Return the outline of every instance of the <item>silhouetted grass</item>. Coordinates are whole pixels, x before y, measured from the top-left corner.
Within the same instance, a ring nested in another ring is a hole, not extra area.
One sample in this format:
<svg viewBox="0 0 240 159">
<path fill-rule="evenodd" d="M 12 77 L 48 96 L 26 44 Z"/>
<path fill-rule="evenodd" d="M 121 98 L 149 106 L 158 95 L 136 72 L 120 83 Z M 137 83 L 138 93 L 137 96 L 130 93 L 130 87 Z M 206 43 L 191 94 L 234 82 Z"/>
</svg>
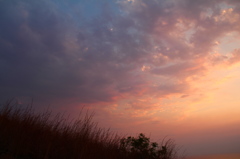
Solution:
<svg viewBox="0 0 240 159">
<path fill-rule="evenodd" d="M 98 128 L 96 123 L 92 122 L 92 114 L 80 114 L 79 118 L 69 123 L 67 119 L 62 115 L 57 115 L 53 118 L 51 112 L 47 111 L 43 113 L 34 113 L 32 107 L 19 108 L 18 105 L 8 101 L 7 103 L 1 106 L 0 115 L 0 158 L 3 159 L 126 159 L 135 159 L 134 155 L 129 155 L 129 152 L 127 148 L 120 145 L 121 137 L 116 134 L 112 133 L 108 130 Z"/>
</svg>

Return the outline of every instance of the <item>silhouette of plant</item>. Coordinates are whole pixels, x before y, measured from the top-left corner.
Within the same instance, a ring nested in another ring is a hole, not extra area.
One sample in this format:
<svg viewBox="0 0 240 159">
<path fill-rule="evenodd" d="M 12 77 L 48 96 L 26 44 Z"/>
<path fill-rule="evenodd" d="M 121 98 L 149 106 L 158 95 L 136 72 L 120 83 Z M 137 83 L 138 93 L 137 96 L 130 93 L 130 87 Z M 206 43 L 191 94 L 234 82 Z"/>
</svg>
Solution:
<svg viewBox="0 0 240 159">
<path fill-rule="evenodd" d="M 176 158 L 175 146 L 172 140 L 168 140 L 164 145 L 159 146 L 158 143 L 154 142 L 150 142 L 150 138 L 148 138 L 142 133 L 141 132 L 137 138 L 129 136 L 129 137 L 121 139 L 120 144 L 123 149 L 126 150 L 131 158 L 146 159 L 172 159 Z"/>
<path fill-rule="evenodd" d="M 60 114 L 54 116 L 48 111 L 41 113 L 34 113 L 32 107 L 24 107 L 10 101 L 0 106 L 0 159 L 10 158 L 17 159 L 64 159 L 68 158 L 75 159 L 151 159 L 176 159 L 174 155 L 176 151 L 173 142 L 169 140 L 160 146 L 155 142 L 150 142 L 150 139 L 141 133 L 138 137 L 132 137 L 124 138 L 112 133 L 108 130 L 98 128 L 96 124 L 91 121 L 93 115 L 85 114 L 80 114 L 79 118 L 68 123 L 66 118 Z"/>
</svg>

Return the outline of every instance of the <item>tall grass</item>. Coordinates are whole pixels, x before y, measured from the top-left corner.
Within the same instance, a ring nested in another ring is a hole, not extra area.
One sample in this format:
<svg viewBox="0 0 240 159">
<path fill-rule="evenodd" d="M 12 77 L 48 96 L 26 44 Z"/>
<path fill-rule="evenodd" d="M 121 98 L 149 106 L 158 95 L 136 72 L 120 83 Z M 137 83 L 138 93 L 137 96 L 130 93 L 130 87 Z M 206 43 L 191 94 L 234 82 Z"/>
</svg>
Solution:
<svg viewBox="0 0 240 159">
<path fill-rule="evenodd" d="M 12 102 L 8 102 L 0 106 L 0 159 L 126 159 L 135 159 L 134 155 L 129 155 L 128 149 L 120 144 L 123 138 L 107 130 L 99 128 L 96 123 L 92 122 L 92 114 L 86 113 L 85 115 L 81 114 L 79 118 L 69 123 L 68 119 L 59 114 L 54 117 L 50 111 L 47 111 L 43 113 L 34 113 L 34 112 L 31 106 L 22 108 L 17 104 Z"/>
<path fill-rule="evenodd" d="M 31 107 L 19 108 L 17 104 L 13 104 L 9 102 L 2 106 L 1 105 L 0 116 L 0 158 L 32 159 L 67 159 L 84 158 L 88 159 L 97 158 L 101 159 L 112 158 L 119 158 L 120 155 L 118 150 L 120 137 L 109 132 L 109 130 L 105 130 L 97 127 L 97 125 L 92 120 L 92 115 L 86 114 L 85 116 L 81 117 L 70 123 L 68 123 L 66 118 L 61 115 L 56 115 L 53 119 L 52 113 L 48 111 L 38 114 L 34 113 Z"/>
</svg>

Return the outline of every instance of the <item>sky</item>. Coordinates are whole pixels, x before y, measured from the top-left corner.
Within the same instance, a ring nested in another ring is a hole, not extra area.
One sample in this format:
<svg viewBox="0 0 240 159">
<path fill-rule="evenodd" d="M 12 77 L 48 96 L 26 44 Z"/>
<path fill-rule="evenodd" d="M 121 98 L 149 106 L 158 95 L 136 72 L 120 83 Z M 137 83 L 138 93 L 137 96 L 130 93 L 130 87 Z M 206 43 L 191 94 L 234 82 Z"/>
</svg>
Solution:
<svg viewBox="0 0 240 159">
<path fill-rule="evenodd" d="M 0 102 L 4 104 L 6 100 L 14 98 L 22 105 L 33 101 L 36 108 L 40 110 L 50 106 L 54 111 L 70 113 L 74 118 L 82 107 L 95 113 L 94 119 L 102 127 L 109 128 L 116 133 L 135 135 L 139 133 L 144 133 L 155 141 L 160 141 L 164 138 L 172 138 L 186 156 L 240 154 L 240 83 L 240 0 L 111 0 L 41 0 L 37 1 L 27 0 L 0 0 Z"/>
</svg>

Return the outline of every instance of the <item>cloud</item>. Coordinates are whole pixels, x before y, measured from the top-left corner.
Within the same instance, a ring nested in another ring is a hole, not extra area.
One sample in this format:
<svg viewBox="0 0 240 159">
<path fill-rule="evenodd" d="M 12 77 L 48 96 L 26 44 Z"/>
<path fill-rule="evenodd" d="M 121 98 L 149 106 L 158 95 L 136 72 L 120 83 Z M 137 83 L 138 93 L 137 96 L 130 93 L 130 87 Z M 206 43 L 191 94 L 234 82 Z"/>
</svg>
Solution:
<svg viewBox="0 0 240 159">
<path fill-rule="evenodd" d="M 180 1 L 156 1 L 152 0 L 148 1 L 137 0 L 129 2 L 125 1 L 111 2 L 106 2 L 106 7 L 100 2 L 93 5 L 72 1 L 68 2 L 60 1 L 23 1 L 0 1 L 0 48 L 1 66 L 0 70 L 1 76 L 0 81 L 2 100 L 12 97 L 34 97 L 44 99 L 48 102 L 58 100 L 72 100 L 84 104 L 96 104 L 100 102 L 110 103 L 130 97 L 151 96 L 158 98 L 164 98 L 172 94 L 178 94 L 183 97 L 191 92 L 191 83 L 188 83 L 188 79 L 203 75 L 210 69 L 208 64 L 212 62 L 210 56 L 216 40 L 233 31 L 239 32 L 239 4 L 235 1 L 202 1 L 192 1 L 188 0 Z M 234 51 L 230 64 L 238 61 L 238 51 Z M 90 14 L 91 7 L 98 8 L 96 12 Z M 231 8 L 221 8 L 225 4 L 235 6 Z M 218 60 L 214 57 L 213 61 Z"/>
<path fill-rule="evenodd" d="M 240 49 L 235 49 L 232 53 L 232 55 L 229 59 L 229 63 L 232 64 L 238 63 L 240 60 Z"/>
</svg>

